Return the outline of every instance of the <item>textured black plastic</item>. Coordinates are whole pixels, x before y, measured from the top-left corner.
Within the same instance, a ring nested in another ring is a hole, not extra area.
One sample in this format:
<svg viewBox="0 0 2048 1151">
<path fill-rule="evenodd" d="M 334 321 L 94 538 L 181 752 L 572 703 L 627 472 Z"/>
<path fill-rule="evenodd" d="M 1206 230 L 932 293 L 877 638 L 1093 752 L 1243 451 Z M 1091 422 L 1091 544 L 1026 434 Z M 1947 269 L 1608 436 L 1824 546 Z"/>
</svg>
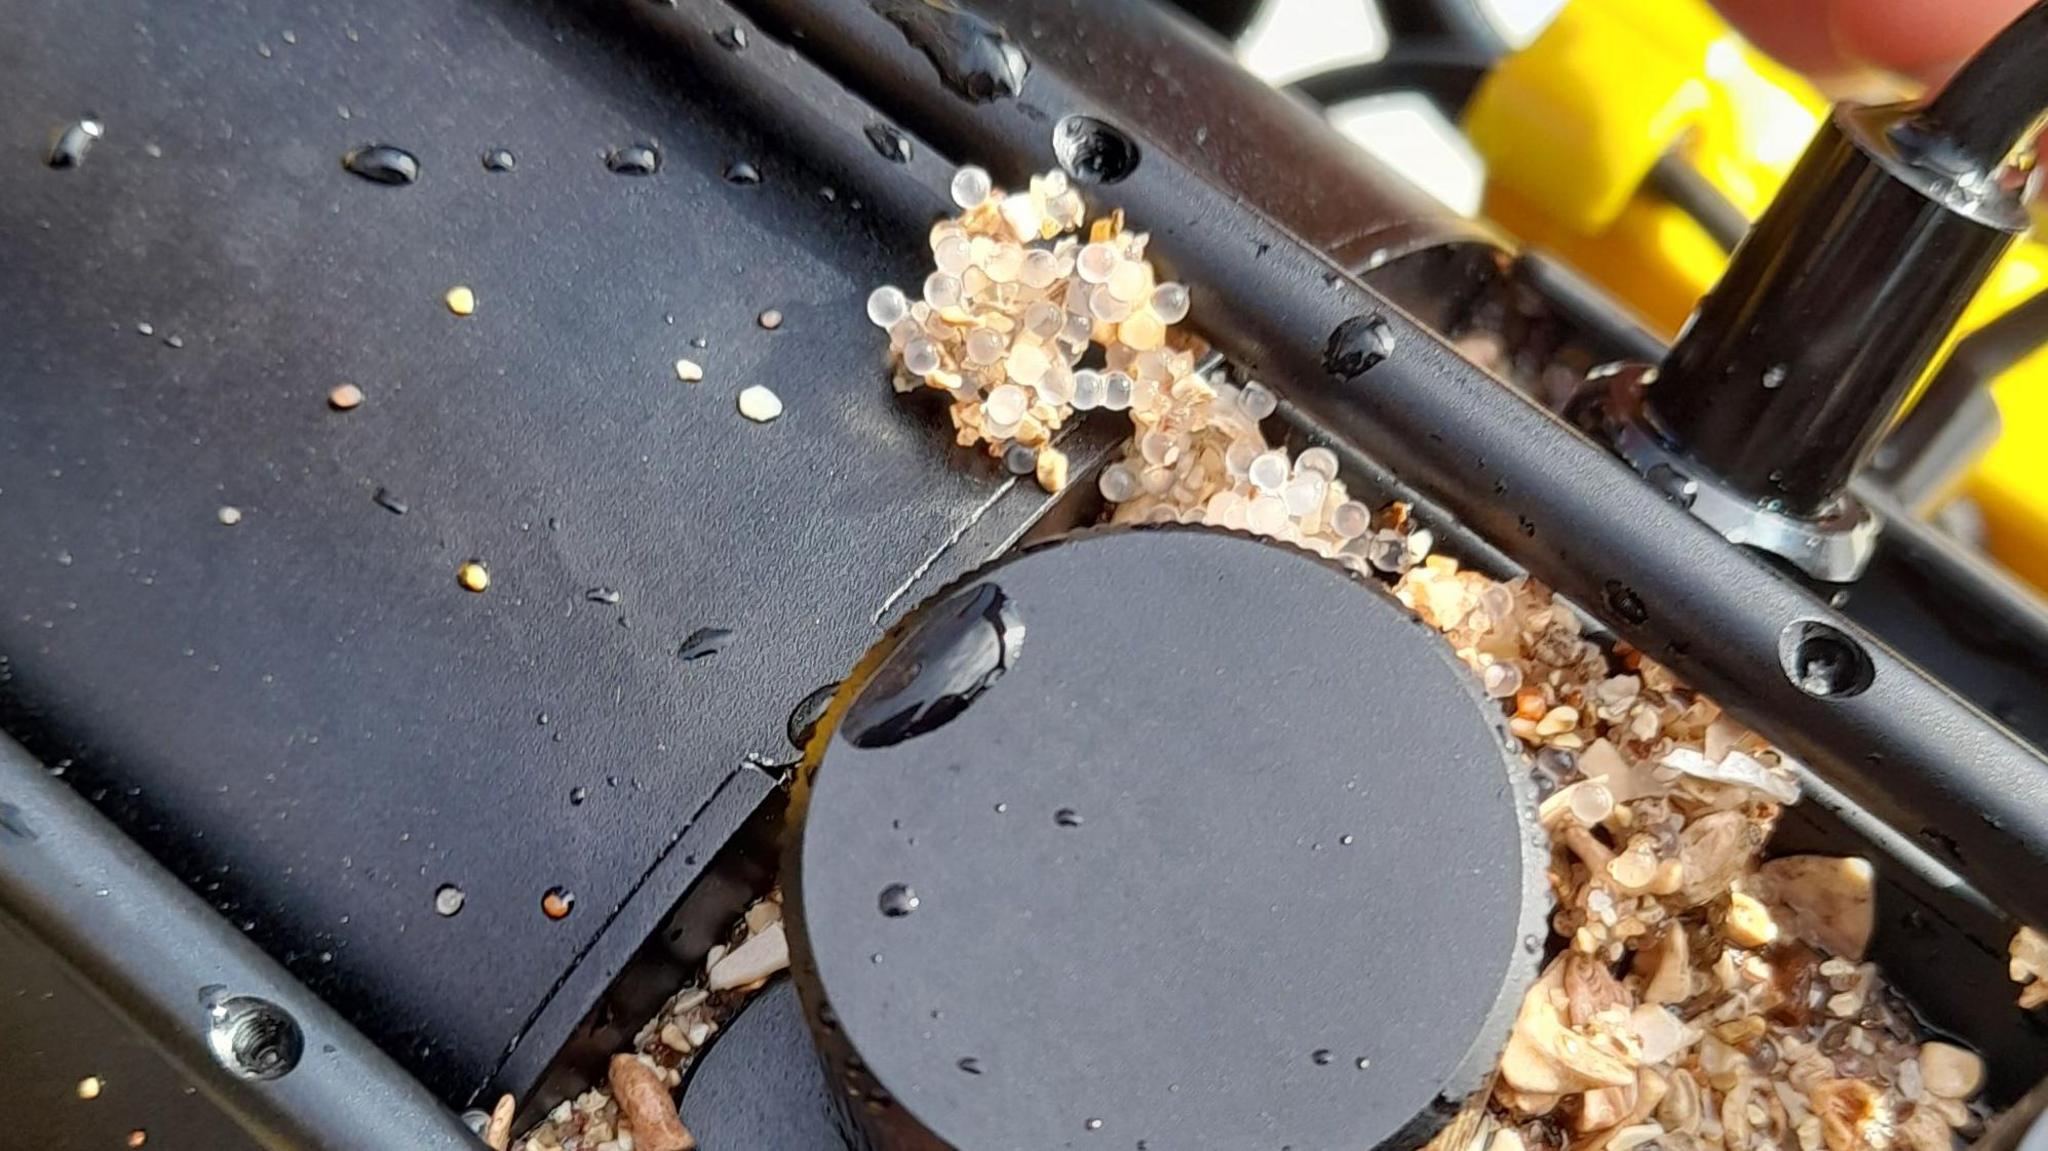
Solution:
<svg viewBox="0 0 2048 1151">
<path fill-rule="evenodd" d="M 0 18 L 0 721 L 220 909 L 452 1103 L 475 1097 L 516 1043 L 550 1053 L 753 803 L 710 807 L 726 828 L 692 824 L 721 788 L 758 798 L 770 784 L 749 759 L 786 760 L 789 709 L 847 668 L 890 616 L 1024 526 L 1045 497 L 950 448 L 938 413 L 890 396 L 861 300 L 873 284 L 914 274 L 918 234 L 942 202 L 862 136 L 873 115 L 828 85 L 794 96 L 784 77 L 816 75 L 766 36 L 729 51 L 713 35 L 737 19 L 720 8 L 353 0 L 312 10 L 275 0 L 228 7 L 118 1 L 108 5 L 14 5 Z M 342 169 L 343 153 L 370 141 L 402 146 L 419 159 L 417 184 L 377 185 Z M 106 132 L 76 168 L 45 167 L 50 132 L 91 112 Z M 773 425 L 743 421 L 734 397 L 747 384 L 771 385 L 788 407 Z M 645 141 L 662 151 L 657 175 L 614 174 L 606 151 Z M 678 642 L 704 625 L 737 633 L 715 658 L 680 663 Z M 463 592 L 454 573 L 472 557 L 489 566 L 488 593 Z M 578 897 L 566 921 L 542 916 L 541 894 L 560 885 Z M 475 315 L 455 318 L 441 299 L 457 283 L 475 290 Z M 435 914 L 435 889 L 452 882 L 467 893 L 458 916 Z M 369 397 L 346 415 L 324 401 L 345 380 Z M 749 187 L 722 178 L 741 159 L 763 176 Z M 678 382 L 677 357 L 703 364 L 703 383 Z M 513 151 L 512 171 L 486 171 L 483 152 Z M 942 160 L 918 148 L 914 171 L 943 171 Z"/>
<path fill-rule="evenodd" d="M 793 983 L 780 978 L 754 996 L 720 1034 L 715 1044 L 695 1063 L 684 1086 L 680 1106 L 701 1151 L 843 1151 L 857 1145 L 858 1133 L 849 1128 L 833 1102 Z"/>
<path fill-rule="evenodd" d="M 1544 936 L 1544 855 L 1527 768 L 1498 711 L 1436 634 L 1379 587 L 1287 545 L 1201 529 L 1131 529 L 1089 533 L 996 563 L 920 609 L 846 686 L 832 739 L 798 793 L 802 808 L 785 877 L 797 978 L 843 1101 L 880 1146 L 899 1149 L 1125 1146 L 1417 1147 L 1490 1073 Z M 978 687 L 978 694 L 926 692 L 927 682 Z"/>
</svg>

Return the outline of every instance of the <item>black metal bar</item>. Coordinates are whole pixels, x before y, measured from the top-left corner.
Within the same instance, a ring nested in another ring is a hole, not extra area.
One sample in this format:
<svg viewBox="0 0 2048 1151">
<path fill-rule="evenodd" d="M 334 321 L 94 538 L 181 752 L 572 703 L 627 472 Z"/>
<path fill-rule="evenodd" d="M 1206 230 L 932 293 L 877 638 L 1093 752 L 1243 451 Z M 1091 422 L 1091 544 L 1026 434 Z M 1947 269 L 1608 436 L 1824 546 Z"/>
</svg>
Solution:
<svg viewBox="0 0 2048 1151">
<path fill-rule="evenodd" d="M 360 1151 L 370 1148 L 470 1151 L 477 1143 L 466 1127 L 369 1042 L 12 741 L 0 735 L 0 909 L 69 964 L 111 1009 L 153 1039 L 168 1057 L 259 1145 L 279 1151 Z M 240 1000 L 261 1000 L 275 1010 L 253 1018 L 297 1030 L 297 1052 L 259 1031 L 245 1032 L 240 1058 L 232 1045 L 239 1024 L 250 1018 Z"/>
<path fill-rule="evenodd" d="M 1503 549 L 1510 557 L 1811 765 L 1851 799 L 1908 834 L 2003 905 L 2035 922 L 2048 922 L 2048 887 L 2034 881 L 2048 865 L 2048 766 L 2023 742 L 1793 583 L 1718 536 L 1642 482 L 1615 458 L 1468 363 L 1444 342 L 1295 238 L 1194 174 L 1157 141 L 1141 141 L 1145 161 L 1106 196 L 1153 233 L 1153 251 L 1172 274 L 1198 286 L 1195 322 L 1242 363 L 1273 381 L 1332 433 L 1349 439 Z M 1020 99 L 968 104 L 938 83 L 929 61 L 890 24 L 858 0 L 745 0 L 764 27 L 804 32 L 800 46 L 857 89 L 956 155 L 982 158 L 1006 181 L 1052 165 L 1051 127 L 1063 114 L 1104 114 L 1051 68 L 1035 68 Z M 1869 683 L 1828 695 L 1808 694 L 1780 649 L 1808 621 L 1823 623 L 1868 659 Z M 1387 357 L 1352 355 L 1361 340 Z M 1029 18 L 1026 4 L 1005 10 Z"/>
<path fill-rule="evenodd" d="M 1945 362 L 1872 459 L 1874 468 L 1902 480 L 1913 475 L 1927 450 L 1936 445 L 1961 411 L 1999 376 L 2048 343 L 2048 291 L 2038 292 L 1958 341 Z M 1914 502 L 1909 494 L 1901 493 L 1910 505 Z"/>
</svg>

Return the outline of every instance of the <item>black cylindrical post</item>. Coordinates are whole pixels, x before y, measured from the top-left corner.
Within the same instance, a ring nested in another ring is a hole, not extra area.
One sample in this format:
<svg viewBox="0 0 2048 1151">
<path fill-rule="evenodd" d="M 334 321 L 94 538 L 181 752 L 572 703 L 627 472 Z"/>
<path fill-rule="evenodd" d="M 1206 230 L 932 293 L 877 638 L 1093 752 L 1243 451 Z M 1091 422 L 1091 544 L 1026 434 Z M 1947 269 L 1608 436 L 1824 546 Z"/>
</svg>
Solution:
<svg viewBox="0 0 2048 1151">
<path fill-rule="evenodd" d="M 1824 513 L 1869 454 L 1971 298 L 2027 222 L 2016 192 L 1991 171 L 1974 184 L 1923 161 L 1911 131 L 1915 109 L 1841 107 L 1826 122 L 1780 194 L 1736 252 L 1724 277 L 1702 303 L 1646 396 L 1647 415 L 1672 444 L 1738 493 L 1801 517 Z"/>
</svg>

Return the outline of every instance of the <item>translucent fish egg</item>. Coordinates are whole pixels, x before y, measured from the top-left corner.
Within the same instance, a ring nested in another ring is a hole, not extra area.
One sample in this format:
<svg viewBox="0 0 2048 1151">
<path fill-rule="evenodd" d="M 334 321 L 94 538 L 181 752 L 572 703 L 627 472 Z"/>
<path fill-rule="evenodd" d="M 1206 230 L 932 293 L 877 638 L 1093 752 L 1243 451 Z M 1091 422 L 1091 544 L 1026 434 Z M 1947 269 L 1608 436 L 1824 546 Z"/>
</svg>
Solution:
<svg viewBox="0 0 2048 1151">
<path fill-rule="evenodd" d="M 1148 266 L 1144 262 L 1132 260 L 1119 263 L 1111 272 L 1105 283 L 1112 295 L 1125 302 L 1134 304 L 1147 295 L 1151 287 L 1151 279 Z"/>
<path fill-rule="evenodd" d="M 1121 371 L 1113 371 L 1103 375 L 1104 396 L 1101 406 L 1111 411 L 1125 411 L 1131 406 L 1134 385 L 1131 377 Z"/>
<path fill-rule="evenodd" d="M 1253 382 L 1245 385 L 1239 397 L 1239 406 L 1245 415 L 1255 421 L 1261 421 L 1272 415 L 1277 409 L 1277 399 L 1271 391 L 1260 384 Z"/>
<path fill-rule="evenodd" d="M 1251 462 L 1247 470 L 1247 476 L 1252 485 L 1262 492 L 1274 493 L 1279 491 L 1287 481 L 1289 469 L 1285 453 L 1279 450 L 1273 450 L 1261 454 Z"/>
<path fill-rule="evenodd" d="M 1269 535 L 1277 533 L 1286 525 L 1288 517 L 1285 505 L 1281 499 L 1270 496 L 1262 496 L 1250 502 L 1246 512 L 1246 527 L 1255 533 Z"/>
<path fill-rule="evenodd" d="M 1169 468 L 1180 458 L 1181 446 L 1177 438 L 1156 430 L 1145 433 L 1139 440 L 1140 455 L 1149 463 Z"/>
<path fill-rule="evenodd" d="M 940 241 L 934 248 L 934 260 L 938 270 L 952 276 L 960 276 L 971 263 L 971 246 L 965 235 L 951 235 Z"/>
<path fill-rule="evenodd" d="M 958 306 L 961 300 L 962 287 L 960 280 L 943 272 L 934 271 L 925 279 L 922 291 L 924 301 L 935 309 L 944 309 Z"/>
<path fill-rule="evenodd" d="M 866 310 L 870 321 L 878 327 L 885 329 L 891 328 L 908 314 L 909 303 L 904 293 L 894 286 L 883 286 L 874 290 L 867 299 Z"/>
<path fill-rule="evenodd" d="M 1283 498 L 1290 516 L 1298 518 L 1309 516 L 1320 509 L 1326 489 L 1326 481 L 1313 473 L 1299 477 L 1288 483 L 1283 490 Z"/>
<path fill-rule="evenodd" d="M 1024 256 L 1023 250 L 1013 244 L 1002 244 L 990 254 L 984 268 L 991 281 L 1000 284 L 1008 284 L 1017 282 L 1021 274 Z"/>
<path fill-rule="evenodd" d="M 1227 473 L 1233 478 L 1241 479 L 1246 477 L 1251 466 L 1260 453 L 1258 445 L 1250 439 L 1235 439 L 1226 450 L 1224 460 Z"/>
<path fill-rule="evenodd" d="M 991 424 L 1014 425 L 1021 421 L 1029 406 L 1029 397 L 1024 389 L 1014 384 L 1002 384 L 991 390 L 984 404 L 985 417 Z"/>
<path fill-rule="evenodd" d="M 1329 522 L 1330 529 L 1340 538 L 1348 540 L 1364 535 L 1370 528 L 1371 513 L 1365 505 L 1356 501 L 1346 501 L 1331 511 Z"/>
<path fill-rule="evenodd" d="M 1319 476 L 1326 480 L 1335 478 L 1338 472 L 1339 462 L 1335 453 L 1327 448 L 1319 447 L 1305 449 L 1296 460 L 1295 469 L 1297 475 L 1309 474 Z"/>
<path fill-rule="evenodd" d="M 930 340 L 919 338 L 911 341 L 904 347 L 904 366 L 909 372 L 921 376 L 937 370 L 940 365 L 940 356 L 936 347 Z"/>
<path fill-rule="evenodd" d="M 1185 319 L 1190 307 L 1190 296 L 1186 287 L 1176 282 L 1169 282 L 1160 285 L 1153 290 L 1149 301 L 1151 310 L 1165 324 L 1178 323 Z"/>
<path fill-rule="evenodd" d="M 1074 408 L 1081 411 L 1092 410 L 1102 405 L 1105 395 L 1105 386 L 1103 378 L 1100 374 L 1092 370 L 1083 369 L 1074 373 L 1071 403 Z"/>
<path fill-rule="evenodd" d="M 1522 685 L 1523 678 L 1519 668 L 1511 663 L 1495 663 L 1487 666 L 1482 674 L 1482 683 L 1487 694 L 1493 698 L 1505 698 L 1515 695 Z"/>
<path fill-rule="evenodd" d="M 1051 252 L 1041 249 L 1034 249 L 1024 256 L 1019 276 L 1020 281 L 1028 287 L 1035 289 L 1043 289 L 1052 285 L 1058 278 L 1058 260 Z"/>
<path fill-rule="evenodd" d="M 1104 287 L 1097 287 L 1089 298 L 1090 313 L 1095 319 L 1108 323 L 1119 323 L 1129 317 L 1132 309 L 1128 303 L 1117 298 Z"/>
<path fill-rule="evenodd" d="M 985 202 L 991 193 L 992 183 L 988 172 L 980 167 L 971 165 L 959 169 L 952 178 L 950 190 L 954 203 L 962 209 L 973 209 Z"/>
<path fill-rule="evenodd" d="M 1038 395 L 1042 400 L 1057 406 L 1072 403 L 1075 391 L 1075 374 L 1062 363 L 1054 362 L 1037 382 Z"/>
<path fill-rule="evenodd" d="M 1126 467 L 1121 464 L 1112 464 L 1102 472 L 1099 482 L 1099 489 L 1104 499 L 1112 503 L 1123 503 L 1137 493 L 1139 485 L 1137 477 Z"/>
<path fill-rule="evenodd" d="M 969 363 L 976 365 L 989 365 L 1002 358 L 1008 346 L 1008 342 L 1001 333 L 991 328 L 977 328 L 967 334 L 965 342 L 966 357 Z"/>
<path fill-rule="evenodd" d="M 1041 341 L 1050 340 L 1064 329 L 1067 317 L 1056 305 L 1044 300 L 1038 300 L 1026 307 L 1023 318 L 1024 331 Z"/>
<path fill-rule="evenodd" d="M 1043 376 L 1049 365 L 1048 357 L 1040 345 L 1027 342 L 1019 342 L 1013 346 L 1006 362 L 1006 372 L 1010 379 L 1021 385 L 1035 386 Z"/>
<path fill-rule="evenodd" d="M 1120 257 L 1114 248 L 1107 243 L 1095 242 L 1082 247 L 1076 261 L 1076 271 L 1082 280 L 1091 284 L 1102 284 L 1108 281 L 1120 263 Z"/>
</svg>

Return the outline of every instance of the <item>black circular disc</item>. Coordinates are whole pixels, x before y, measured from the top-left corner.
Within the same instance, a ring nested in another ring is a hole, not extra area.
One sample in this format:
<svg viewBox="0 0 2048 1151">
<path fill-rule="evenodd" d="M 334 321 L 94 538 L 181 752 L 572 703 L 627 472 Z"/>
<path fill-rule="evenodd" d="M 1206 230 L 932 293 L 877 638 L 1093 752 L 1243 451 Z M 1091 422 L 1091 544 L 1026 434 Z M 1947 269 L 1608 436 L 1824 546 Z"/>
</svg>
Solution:
<svg viewBox="0 0 2048 1151">
<path fill-rule="evenodd" d="M 1364 1149 L 1419 1145 L 1485 1078 L 1536 962 L 1543 855 L 1522 770 L 1497 712 L 1441 639 L 1379 588 L 1296 549 L 1223 533 L 1168 528 L 1091 533 L 996 564 L 924 605 L 847 681 L 828 741 L 799 790 L 789 887 L 799 985 L 835 1084 L 880 1147 L 995 1151 L 1073 1147 Z"/>
</svg>

